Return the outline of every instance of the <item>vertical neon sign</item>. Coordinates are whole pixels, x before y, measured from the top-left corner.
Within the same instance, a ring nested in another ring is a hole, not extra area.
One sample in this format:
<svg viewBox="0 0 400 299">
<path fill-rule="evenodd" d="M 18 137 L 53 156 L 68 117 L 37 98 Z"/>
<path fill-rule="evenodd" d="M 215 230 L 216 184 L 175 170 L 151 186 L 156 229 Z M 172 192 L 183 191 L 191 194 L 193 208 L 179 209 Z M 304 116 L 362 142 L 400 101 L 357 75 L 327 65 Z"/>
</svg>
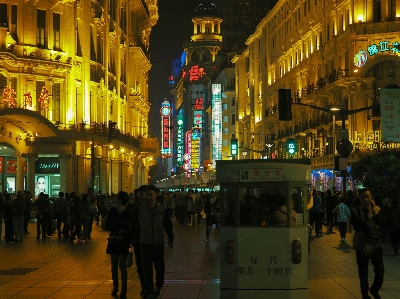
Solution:
<svg viewBox="0 0 400 299">
<path fill-rule="evenodd" d="M 213 167 L 217 166 L 216 165 L 216 160 L 221 160 L 222 158 L 222 115 L 221 88 L 221 84 L 212 84 L 212 129 L 212 159 Z"/>
<path fill-rule="evenodd" d="M 201 146 L 202 138 L 203 118 L 204 98 L 197 98 L 195 102 L 193 109 L 193 127 L 191 137 L 191 166 L 192 170 L 196 171 L 200 168 L 201 162 Z"/>
<path fill-rule="evenodd" d="M 178 112 L 177 117 L 177 141 L 176 145 L 177 147 L 176 151 L 177 155 L 177 166 L 179 166 L 179 167 L 184 165 L 184 161 L 183 157 L 184 153 L 184 122 L 183 111 L 181 108 Z"/>
<path fill-rule="evenodd" d="M 161 153 L 164 158 L 166 157 L 170 157 L 171 155 L 171 144 L 170 127 L 171 119 L 170 121 L 171 113 L 171 109 L 170 104 L 167 100 L 162 103 L 162 107 L 160 110 L 162 121 L 161 128 L 162 126 L 162 144 Z"/>
</svg>

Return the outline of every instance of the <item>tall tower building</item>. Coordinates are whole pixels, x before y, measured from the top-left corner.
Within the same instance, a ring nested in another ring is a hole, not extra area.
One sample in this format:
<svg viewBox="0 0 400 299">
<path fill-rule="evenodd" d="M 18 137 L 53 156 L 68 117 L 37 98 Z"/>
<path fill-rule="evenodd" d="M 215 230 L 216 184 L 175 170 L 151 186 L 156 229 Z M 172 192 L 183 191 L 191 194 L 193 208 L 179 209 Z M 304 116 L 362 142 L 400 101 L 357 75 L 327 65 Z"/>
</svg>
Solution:
<svg viewBox="0 0 400 299">
<path fill-rule="evenodd" d="M 182 72 L 180 80 L 176 83 L 173 92 L 175 99 L 175 103 L 176 115 L 175 119 L 176 129 L 176 166 L 187 173 L 199 173 L 203 168 L 203 163 L 210 155 L 210 133 L 209 118 L 207 115 L 207 109 L 210 105 L 211 93 L 211 78 L 215 76 L 217 71 L 215 61 L 218 51 L 222 48 L 221 26 L 222 20 L 219 16 L 219 12 L 216 6 L 209 2 L 198 5 L 192 18 L 193 26 L 193 34 L 190 41 L 186 42 L 184 45 Z"/>
</svg>

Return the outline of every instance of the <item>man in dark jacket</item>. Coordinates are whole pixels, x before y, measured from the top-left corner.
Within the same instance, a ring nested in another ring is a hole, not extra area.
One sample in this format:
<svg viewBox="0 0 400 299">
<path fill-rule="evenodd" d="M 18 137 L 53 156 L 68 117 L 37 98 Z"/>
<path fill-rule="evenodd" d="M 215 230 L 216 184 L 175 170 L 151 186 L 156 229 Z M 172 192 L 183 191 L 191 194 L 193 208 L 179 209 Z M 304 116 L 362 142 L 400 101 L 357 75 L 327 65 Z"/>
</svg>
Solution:
<svg viewBox="0 0 400 299">
<path fill-rule="evenodd" d="M 147 187 L 146 196 L 146 204 L 139 207 L 139 223 L 138 228 L 140 231 L 140 241 L 145 284 L 148 295 L 147 299 L 157 298 L 159 295 L 164 283 L 165 266 L 164 257 L 164 229 L 169 239 L 168 245 L 171 250 L 173 247 L 173 240 L 174 238 L 171 219 L 167 211 L 165 206 L 156 201 L 157 193 L 157 189 L 153 184 Z M 153 273 L 153 263 L 156 273 L 156 287 L 154 290 Z"/>
<path fill-rule="evenodd" d="M 369 253 L 369 257 L 365 257 L 363 245 L 360 248 L 356 249 L 356 260 L 358 268 L 361 292 L 363 299 L 370 299 L 368 292 L 376 299 L 380 299 L 379 291 L 382 286 L 384 278 L 384 267 L 382 255 L 382 246 L 379 246 L 379 241 Z M 374 202 L 371 192 L 368 188 L 365 188 L 359 191 L 361 205 L 352 209 L 351 216 L 351 222 L 357 234 L 362 233 L 364 238 L 378 231 L 378 227 L 383 225 L 385 221 L 385 218 L 379 207 Z M 373 283 L 369 289 L 368 276 L 368 267 L 369 261 L 370 259 L 374 269 L 375 276 Z"/>
<path fill-rule="evenodd" d="M 335 204 L 335 200 L 330 189 L 329 188 L 326 192 L 325 200 L 326 208 L 326 212 L 327 222 L 326 224 L 328 229 L 328 233 L 332 233 L 333 231 L 333 218 L 334 214 L 333 210 L 336 208 Z"/>
</svg>

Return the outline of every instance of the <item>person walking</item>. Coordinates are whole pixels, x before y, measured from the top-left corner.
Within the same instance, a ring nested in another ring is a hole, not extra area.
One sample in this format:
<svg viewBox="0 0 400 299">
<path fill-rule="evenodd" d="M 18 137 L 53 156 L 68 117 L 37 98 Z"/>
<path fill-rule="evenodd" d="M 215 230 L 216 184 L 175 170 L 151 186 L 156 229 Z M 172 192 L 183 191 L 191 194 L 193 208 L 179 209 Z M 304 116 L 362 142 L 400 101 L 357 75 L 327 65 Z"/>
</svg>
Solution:
<svg viewBox="0 0 400 299">
<path fill-rule="evenodd" d="M 350 217 L 351 213 L 349 208 L 345 203 L 345 198 L 340 196 L 339 201 L 340 202 L 332 212 L 337 213 L 339 232 L 340 232 L 341 242 L 345 242 L 345 240 L 347 229 L 347 223 Z"/>
<path fill-rule="evenodd" d="M 366 257 L 363 252 L 363 248 L 360 250 L 356 250 L 356 258 L 358 269 L 362 299 L 370 299 L 368 292 L 376 299 L 380 299 L 379 291 L 382 286 L 384 278 L 384 266 L 382 256 L 382 246 L 377 246 L 373 253 L 373 257 Z M 383 225 L 385 221 L 385 219 L 379 208 L 374 201 L 370 189 L 366 188 L 360 190 L 359 194 L 361 205 L 358 207 L 354 207 L 351 212 L 351 221 L 356 234 L 363 234 L 364 237 L 378 231 L 378 226 Z M 368 266 L 369 260 L 371 260 L 374 270 L 375 275 L 373 284 L 369 288 L 368 277 Z"/>
<path fill-rule="evenodd" d="M 312 226 L 314 225 L 315 232 L 315 236 L 318 237 L 320 237 L 321 236 L 320 231 L 320 215 L 319 211 L 320 203 L 320 197 L 317 196 L 317 194 L 316 189 L 313 189 L 312 194 L 313 200 L 313 204 L 309 211 L 309 225 Z"/>
<path fill-rule="evenodd" d="M 80 202 L 78 210 L 79 224 L 80 228 L 84 228 L 80 231 L 82 231 L 81 235 L 78 241 L 79 244 L 90 243 L 90 241 L 88 237 L 89 227 L 89 221 L 91 213 L 90 207 L 90 203 L 88 202 L 88 198 L 89 198 L 88 194 L 83 194 Z"/>
<path fill-rule="evenodd" d="M 174 236 L 171 218 L 166 210 L 166 207 L 156 201 L 156 192 L 157 188 L 153 185 L 147 187 L 146 196 L 146 205 L 141 205 L 139 208 L 139 213 L 138 230 L 140 230 L 140 241 L 145 282 L 147 297 L 149 299 L 157 298 L 160 294 L 161 289 L 164 283 L 165 268 L 164 253 L 164 229 L 168 237 L 168 247 L 172 250 Z M 156 274 L 156 280 L 155 287 L 154 289 L 153 274 L 153 263 Z"/>
<path fill-rule="evenodd" d="M 326 220 L 327 231 L 328 233 L 332 233 L 333 231 L 333 222 L 334 214 L 333 210 L 335 209 L 335 200 L 330 189 L 329 188 L 326 192 L 325 200 L 326 212 L 326 216 L 327 222 Z"/>
<path fill-rule="evenodd" d="M 176 196 L 177 216 L 178 220 L 178 224 L 183 225 L 185 224 L 185 220 L 187 203 L 187 199 L 188 197 L 183 188 L 182 188 L 180 192 L 178 192 Z"/>
<path fill-rule="evenodd" d="M 388 220 L 387 218 L 389 232 L 390 240 L 394 250 L 394 254 L 397 255 L 399 254 L 400 232 L 400 208 L 399 199 L 398 197 L 394 199 L 393 198 L 391 205 L 391 206 L 388 211 Z"/>
<path fill-rule="evenodd" d="M 72 204 L 70 206 L 69 213 L 68 217 L 71 224 L 70 227 L 70 239 L 69 243 L 74 244 L 75 237 L 78 237 L 78 241 L 80 239 L 81 233 L 81 229 L 79 215 L 78 211 L 79 211 L 80 200 L 80 196 L 74 196 L 72 200 Z"/>
<path fill-rule="evenodd" d="M 61 228 L 61 222 L 65 228 L 65 223 L 63 215 L 63 211 L 66 205 L 66 200 L 64 196 L 64 192 L 59 192 L 59 195 L 57 199 L 55 200 L 54 205 L 54 209 L 55 217 L 57 222 L 57 226 L 58 238 L 61 238 L 62 231 Z"/>
<path fill-rule="evenodd" d="M 126 261 L 132 236 L 129 230 L 130 221 L 131 221 L 129 213 L 126 211 L 129 199 L 129 195 L 125 191 L 120 191 L 117 195 L 116 202 L 116 206 L 111 208 L 107 216 L 106 225 L 106 229 L 110 231 L 106 252 L 106 253 L 111 255 L 111 271 L 113 283 L 113 289 L 111 293 L 112 296 L 116 296 L 118 292 L 118 267 L 121 273 L 121 287 L 120 298 L 126 298 L 127 288 L 127 274 Z"/>
<path fill-rule="evenodd" d="M 48 211 L 50 208 L 50 204 L 46 198 L 45 199 L 45 194 L 41 192 L 38 196 L 34 203 L 37 213 L 36 217 L 37 219 L 37 235 L 36 239 L 40 240 L 40 235 L 42 234 L 43 239 L 47 238 L 47 219 Z"/>
<path fill-rule="evenodd" d="M 139 207 L 146 204 L 146 195 L 147 185 L 143 185 L 139 187 L 137 194 L 137 200 L 132 204 L 128 206 L 128 210 L 131 214 L 131 218 L 132 220 L 131 225 L 133 233 L 133 248 L 134 252 L 137 271 L 141 285 L 140 295 L 144 295 L 146 291 L 143 266 L 140 242 L 140 233 L 139 229 L 136 229 L 138 225 L 139 215 Z"/>
<path fill-rule="evenodd" d="M 219 225 L 220 215 L 218 211 L 218 203 L 217 198 L 213 195 L 215 194 L 207 194 L 204 198 L 204 211 L 206 215 L 206 237 L 204 241 L 207 242 L 209 241 L 209 234 L 212 226 L 215 225 L 219 233 L 220 231 Z"/>
<path fill-rule="evenodd" d="M 13 201 L 12 203 L 13 217 L 13 225 L 15 238 L 14 239 L 15 242 L 23 242 L 24 230 L 23 226 L 24 222 L 24 221 L 25 199 L 21 190 L 18 190 L 16 196 Z"/>
</svg>

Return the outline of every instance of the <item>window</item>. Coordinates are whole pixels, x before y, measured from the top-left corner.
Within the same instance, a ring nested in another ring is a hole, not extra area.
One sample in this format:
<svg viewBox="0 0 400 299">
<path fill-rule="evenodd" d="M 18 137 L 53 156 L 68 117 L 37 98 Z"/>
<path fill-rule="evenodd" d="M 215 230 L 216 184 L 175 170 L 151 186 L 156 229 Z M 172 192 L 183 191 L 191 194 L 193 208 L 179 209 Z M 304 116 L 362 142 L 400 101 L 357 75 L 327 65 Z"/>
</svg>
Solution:
<svg viewBox="0 0 400 299">
<path fill-rule="evenodd" d="M 42 48 L 46 47 L 45 46 L 45 35 L 46 15 L 46 11 L 44 10 L 37 10 L 37 47 Z"/>
<path fill-rule="evenodd" d="M 233 113 L 231 116 L 231 125 L 235 125 L 236 117 L 235 113 L 234 115 Z"/>
<path fill-rule="evenodd" d="M 235 97 L 232 97 L 232 101 L 231 106 L 236 106 L 236 101 Z"/>
<path fill-rule="evenodd" d="M 60 44 L 60 29 L 61 23 L 60 21 L 61 15 L 57 13 L 53 13 L 53 25 L 54 41 L 54 45 L 53 49 L 55 50 L 59 50 L 61 49 Z"/>
<path fill-rule="evenodd" d="M 7 4 L 1 3 L 0 6 L 0 27 L 6 28 L 8 27 L 7 12 Z"/>
<path fill-rule="evenodd" d="M 228 104 L 224 103 L 223 105 L 222 103 L 222 110 L 228 110 Z"/>
<path fill-rule="evenodd" d="M 17 5 L 12 5 L 11 10 L 11 35 L 13 38 L 13 39 L 17 41 Z"/>
<path fill-rule="evenodd" d="M 227 116 L 223 116 L 223 121 L 224 123 L 228 122 L 229 117 Z"/>
<path fill-rule="evenodd" d="M 229 145 L 229 141 L 226 139 L 225 138 L 222 142 L 223 147 L 224 146 L 228 146 Z"/>
<path fill-rule="evenodd" d="M 222 133 L 224 134 L 228 134 L 228 130 L 229 132 L 228 128 L 223 128 Z"/>
</svg>

